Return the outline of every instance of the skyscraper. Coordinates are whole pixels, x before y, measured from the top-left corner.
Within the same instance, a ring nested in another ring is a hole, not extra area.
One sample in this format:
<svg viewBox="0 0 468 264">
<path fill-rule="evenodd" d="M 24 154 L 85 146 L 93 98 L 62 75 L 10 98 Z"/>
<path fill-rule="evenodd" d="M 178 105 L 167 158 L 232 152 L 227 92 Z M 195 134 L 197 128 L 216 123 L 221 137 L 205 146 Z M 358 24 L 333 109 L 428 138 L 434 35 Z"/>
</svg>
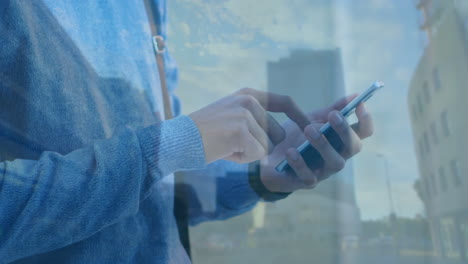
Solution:
<svg viewBox="0 0 468 264">
<path fill-rule="evenodd" d="M 302 109 L 308 111 L 324 107 L 329 105 L 338 99 L 345 95 L 344 79 L 341 58 L 341 53 L 339 49 L 332 49 L 328 50 L 293 50 L 289 57 L 281 59 L 275 62 L 269 62 L 267 66 L 268 80 L 268 90 L 277 93 L 291 95 Z"/>
<path fill-rule="evenodd" d="M 339 49 L 332 49 L 330 50 L 298 50 L 292 51 L 289 58 L 283 58 L 276 62 L 269 62 L 267 67 L 268 77 L 268 90 L 275 93 L 284 94 L 291 96 L 296 101 L 300 108 L 306 111 L 311 111 L 329 106 L 339 99 L 345 96 L 345 91 L 343 71 L 342 67 L 341 54 Z M 356 205 L 354 189 L 354 182 L 352 170 L 352 165 L 349 163 L 345 170 L 325 181 L 321 185 L 319 189 L 308 193 L 319 194 L 334 200 L 338 200 L 354 206 Z M 338 190 L 341 186 L 346 189 Z"/>
<path fill-rule="evenodd" d="M 311 261 L 311 255 L 321 263 L 334 264 L 351 263 L 354 259 L 341 250 L 344 241 L 357 241 L 360 230 L 360 212 L 356 204 L 352 165 L 349 161 L 344 170 L 324 181 L 316 188 L 312 190 L 297 191 L 286 199 L 273 203 L 259 203 L 253 211 L 230 220 L 226 228 L 226 222 L 203 224 L 191 233 L 193 242 L 194 258 L 205 263 L 217 263 L 221 262 L 238 263 L 239 255 L 253 263 L 307 263 Z M 302 109 L 307 111 L 328 106 L 345 95 L 341 55 L 338 49 L 330 50 L 294 50 L 289 57 L 267 64 L 268 91 L 292 96 Z"/>
<path fill-rule="evenodd" d="M 319 241 L 333 248 L 339 248 L 342 241 L 345 237 L 358 236 L 360 229 L 360 215 L 355 196 L 352 164 L 349 160 L 346 168 L 342 171 L 319 184 L 319 186 L 312 190 L 299 191 L 288 198 L 275 204 L 268 204 L 266 208 L 266 228 L 270 225 L 275 225 L 274 219 L 278 219 L 277 227 L 291 226 L 291 233 L 298 232 L 297 237 L 304 236 L 306 241 Z M 345 95 L 344 81 L 340 49 L 334 49 L 330 50 L 295 50 L 291 52 L 290 57 L 281 59 L 275 62 L 269 62 L 267 67 L 268 79 L 268 90 L 276 93 L 290 95 L 303 110 L 309 111 L 331 105 L 337 100 Z M 323 263 L 342 263 L 339 259 L 333 260 L 327 260 L 323 259 Z M 334 257 L 340 257 L 335 251 Z"/>
</svg>

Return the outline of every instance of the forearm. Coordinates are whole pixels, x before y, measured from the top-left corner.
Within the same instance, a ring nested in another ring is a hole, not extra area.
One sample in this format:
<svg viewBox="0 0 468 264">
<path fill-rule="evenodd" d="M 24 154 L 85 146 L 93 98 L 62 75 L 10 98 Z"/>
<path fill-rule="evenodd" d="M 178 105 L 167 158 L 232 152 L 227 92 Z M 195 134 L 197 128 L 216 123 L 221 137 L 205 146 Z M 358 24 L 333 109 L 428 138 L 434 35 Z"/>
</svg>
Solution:
<svg viewBox="0 0 468 264">
<path fill-rule="evenodd" d="M 0 235 L 0 256 L 7 262 L 23 257 L 56 249 L 84 239 L 94 234 L 103 228 L 131 215 L 136 214 L 139 209 L 140 201 L 148 195 L 154 183 L 176 170 L 202 168 L 204 163 L 203 151 L 200 147 L 200 139 L 189 140 L 197 132 L 196 128 L 186 116 L 136 131 L 128 130 L 118 136 L 97 142 L 91 146 L 74 151 L 66 155 L 45 151 L 38 160 L 18 160 L 0 163 L 0 225 L 2 229 Z"/>
<path fill-rule="evenodd" d="M 226 161 L 218 161 L 209 165 L 205 169 L 187 172 L 184 176 L 184 182 L 190 191 L 186 192 L 188 204 L 189 220 L 192 225 L 205 221 L 212 220 L 220 220 L 236 216 L 251 209 L 259 201 L 259 197 L 252 189 L 249 184 L 247 171 L 248 165 L 238 164 Z"/>
</svg>

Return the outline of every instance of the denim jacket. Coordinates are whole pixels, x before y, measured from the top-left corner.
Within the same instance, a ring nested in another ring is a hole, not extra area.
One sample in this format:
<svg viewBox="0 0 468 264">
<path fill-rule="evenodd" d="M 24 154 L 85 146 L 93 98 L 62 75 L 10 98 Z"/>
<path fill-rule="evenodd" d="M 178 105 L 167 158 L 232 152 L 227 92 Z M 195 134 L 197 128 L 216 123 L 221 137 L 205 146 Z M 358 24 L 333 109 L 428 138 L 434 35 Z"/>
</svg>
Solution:
<svg viewBox="0 0 468 264">
<path fill-rule="evenodd" d="M 0 3 L 0 33 L 2 40 L 0 47 L 0 263 L 190 263 L 187 255 L 180 243 L 173 213 L 173 172 L 185 170 L 194 190 L 189 198 L 189 221 L 194 224 L 207 220 L 224 219 L 247 211 L 258 201 L 258 197 L 249 185 L 244 167 L 226 162 L 218 162 L 206 167 L 202 141 L 198 129 L 188 116 L 179 115 L 170 121 L 160 120 L 162 106 L 159 78 L 153 50 L 148 22 L 142 0 L 111 1 L 77 0 L 5 0 Z M 173 94 L 177 78 L 175 63 L 169 55 L 165 53 L 167 77 L 175 114 L 180 114 L 180 104 Z M 154 1 L 162 34 L 166 35 L 166 14 L 165 1 Z"/>
</svg>

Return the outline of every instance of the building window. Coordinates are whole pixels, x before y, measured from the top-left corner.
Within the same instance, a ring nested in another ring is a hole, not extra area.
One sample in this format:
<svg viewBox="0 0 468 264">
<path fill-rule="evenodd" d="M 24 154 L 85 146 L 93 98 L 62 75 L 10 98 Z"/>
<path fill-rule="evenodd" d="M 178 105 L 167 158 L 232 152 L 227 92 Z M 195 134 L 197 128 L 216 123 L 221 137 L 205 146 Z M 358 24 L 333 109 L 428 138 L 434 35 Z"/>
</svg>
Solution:
<svg viewBox="0 0 468 264">
<path fill-rule="evenodd" d="M 447 190 L 448 186 L 447 179 L 445 173 L 445 169 L 442 167 L 439 168 L 439 172 L 440 186 L 442 191 L 445 192 Z"/>
<path fill-rule="evenodd" d="M 430 199 L 431 195 L 430 197 L 431 191 L 429 179 L 423 179 L 422 183 L 422 187 L 424 195 L 425 198 L 423 199 Z"/>
<path fill-rule="evenodd" d="M 429 87 L 427 82 L 424 82 L 423 87 L 423 91 L 426 103 L 429 103 L 431 98 Z"/>
<path fill-rule="evenodd" d="M 419 113 L 421 115 L 423 112 L 423 105 L 422 100 L 420 94 L 418 94 L 417 97 L 417 101 Z"/>
<path fill-rule="evenodd" d="M 451 163 L 451 170 L 454 184 L 457 186 L 459 186 L 463 184 L 459 162 L 456 160 L 452 160 Z"/>
<path fill-rule="evenodd" d="M 425 150 L 424 145 L 422 139 L 420 139 L 419 142 L 418 146 L 419 145 L 420 156 L 423 158 L 425 157 Z"/>
<path fill-rule="evenodd" d="M 431 184 L 430 184 L 432 187 L 432 191 L 434 195 L 436 195 L 438 191 L 437 182 L 435 176 L 435 175 L 433 172 L 430 176 L 430 180 Z"/>
<path fill-rule="evenodd" d="M 439 72 L 438 68 L 434 68 L 432 72 L 434 85 L 436 91 L 440 90 L 442 88 L 441 83 Z"/>
<path fill-rule="evenodd" d="M 448 137 L 451 134 L 450 125 L 449 123 L 447 111 L 443 111 L 441 115 L 441 123 L 442 129 L 444 136 Z"/>
<path fill-rule="evenodd" d="M 467 252 L 468 252 L 468 220 L 466 219 L 461 219 L 462 223 L 460 224 L 460 228 L 462 240 L 465 247 L 464 246 L 464 251 Z"/>
<path fill-rule="evenodd" d="M 458 258 L 459 256 L 459 246 L 457 242 L 456 235 L 455 221 L 451 218 L 442 218 L 440 221 L 441 240 L 445 253 L 446 256 L 450 258 Z"/>
<path fill-rule="evenodd" d="M 438 138 L 437 127 L 435 122 L 432 122 L 432 123 L 430 127 L 432 137 L 433 141 L 434 144 L 438 144 Z"/>
<path fill-rule="evenodd" d="M 430 144 L 429 137 L 427 132 L 424 132 L 424 137 L 423 135 L 424 141 L 425 149 L 428 154 L 430 151 Z"/>
<path fill-rule="evenodd" d="M 412 111 L 413 119 L 416 120 L 418 119 L 418 110 L 416 104 L 413 104 L 412 109 Z"/>
</svg>

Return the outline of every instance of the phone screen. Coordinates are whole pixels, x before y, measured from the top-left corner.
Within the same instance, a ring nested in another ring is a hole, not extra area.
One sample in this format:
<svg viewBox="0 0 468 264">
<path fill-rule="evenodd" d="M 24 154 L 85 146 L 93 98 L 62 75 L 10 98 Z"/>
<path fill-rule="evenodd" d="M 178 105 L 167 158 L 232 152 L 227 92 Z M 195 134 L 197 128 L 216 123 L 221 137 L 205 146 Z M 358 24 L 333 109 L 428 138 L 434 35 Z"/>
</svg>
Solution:
<svg viewBox="0 0 468 264">
<path fill-rule="evenodd" d="M 339 112 L 345 117 L 349 117 L 355 110 L 358 105 L 369 100 L 373 96 L 375 92 L 384 87 L 384 82 L 377 81 L 372 84 L 366 91 L 362 93 L 354 99 L 346 106 Z M 297 149 L 310 169 L 318 169 L 323 166 L 324 160 L 316 149 L 307 141 L 306 141 Z M 340 152 L 344 146 L 343 143 L 337 133 L 334 131 L 329 123 L 327 123 L 322 127 L 321 127 L 320 131 L 327 139 L 336 151 Z M 291 169 L 286 159 L 277 165 L 276 169 L 279 173 Z"/>
</svg>

